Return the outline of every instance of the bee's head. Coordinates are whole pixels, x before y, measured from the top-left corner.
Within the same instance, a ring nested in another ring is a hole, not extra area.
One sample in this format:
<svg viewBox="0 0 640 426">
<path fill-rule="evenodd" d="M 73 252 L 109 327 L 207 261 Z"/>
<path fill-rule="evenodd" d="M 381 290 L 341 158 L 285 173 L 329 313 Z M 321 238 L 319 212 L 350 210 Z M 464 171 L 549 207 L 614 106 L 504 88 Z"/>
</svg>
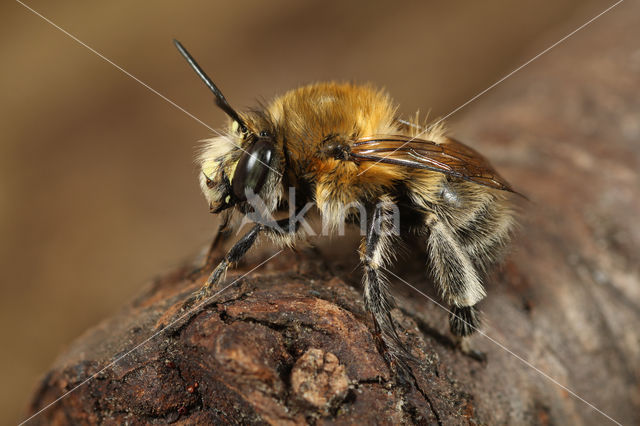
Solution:
<svg viewBox="0 0 640 426">
<path fill-rule="evenodd" d="M 207 140 L 199 159 L 199 165 L 201 169 L 200 184 L 212 213 L 217 213 L 235 206 L 247 213 L 250 204 L 262 202 L 271 212 L 276 206 L 280 197 L 278 184 L 282 175 L 281 160 L 276 153 L 276 140 L 267 120 L 260 114 L 255 113 L 242 116 L 231 107 L 222 93 L 179 42 L 174 40 L 175 45 L 192 67 L 214 94 L 216 103 L 233 121 L 227 134 Z M 256 194 L 261 200 L 255 201 Z"/>
<path fill-rule="evenodd" d="M 277 190 L 281 175 L 275 139 L 265 131 L 258 133 L 246 132 L 239 134 L 216 137 L 207 141 L 199 158 L 199 164 L 201 169 L 200 180 L 201 187 L 213 214 L 237 205 L 241 211 L 246 212 L 249 204 L 253 202 L 252 197 L 258 195 L 270 211 L 275 208 L 281 193 Z M 232 128 L 240 131 L 238 122 L 234 121 Z"/>
</svg>

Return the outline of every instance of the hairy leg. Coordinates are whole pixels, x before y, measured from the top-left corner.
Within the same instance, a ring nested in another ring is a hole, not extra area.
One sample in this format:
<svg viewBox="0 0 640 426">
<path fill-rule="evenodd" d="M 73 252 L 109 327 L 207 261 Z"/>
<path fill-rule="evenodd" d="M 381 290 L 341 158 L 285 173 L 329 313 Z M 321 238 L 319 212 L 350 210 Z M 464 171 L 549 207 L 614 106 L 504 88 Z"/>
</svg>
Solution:
<svg viewBox="0 0 640 426">
<path fill-rule="evenodd" d="M 367 227 L 367 233 L 361 244 L 360 256 L 364 266 L 364 296 L 365 306 L 372 316 L 376 330 L 381 341 L 379 342 L 384 356 L 388 363 L 395 367 L 401 379 L 406 380 L 411 373 L 406 362 L 411 356 L 399 338 L 391 312 L 394 306 L 394 302 L 388 288 L 386 280 L 382 273 L 381 269 L 388 261 L 390 256 L 393 237 L 393 224 L 390 216 L 392 203 L 389 199 L 384 198 L 374 207 L 367 209 L 370 217 L 370 222 Z"/>
<path fill-rule="evenodd" d="M 190 298 L 184 303 L 183 308 L 188 308 L 194 303 L 207 297 L 218 290 L 220 279 L 224 276 L 230 265 L 241 260 L 256 241 L 260 233 L 264 232 L 281 236 L 294 235 L 298 228 L 298 224 L 296 224 L 295 229 L 289 229 L 290 223 L 289 218 L 276 221 L 276 226 L 271 227 L 263 224 L 256 224 L 239 240 L 234 245 L 227 253 L 211 273 L 202 287 Z"/>
<path fill-rule="evenodd" d="M 219 249 L 230 239 L 232 232 L 227 226 L 226 221 L 223 221 L 218 227 L 217 231 L 208 249 L 204 263 L 189 273 L 189 278 L 193 281 L 197 279 L 203 271 L 210 271 L 213 267 L 219 263 L 220 259 Z"/>
<path fill-rule="evenodd" d="M 474 306 L 486 295 L 477 270 L 467 251 L 445 221 L 432 218 L 429 228 L 430 232 L 428 240 L 429 253 L 434 277 L 444 300 L 452 307 L 449 319 L 451 332 L 456 336 L 464 337 L 473 333 L 479 325 L 478 309 Z"/>
<path fill-rule="evenodd" d="M 261 224 L 255 224 L 252 229 L 243 236 L 227 253 L 212 272 L 202 287 L 189 298 L 183 305 L 183 309 L 187 309 L 195 303 L 208 297 L 213 293 L 218 290 L 218 286 L 221 278 L 226 272 L 229 266 L 233 263 L 237 262 L 242 258 L 255 242 L 263 227 Z"/>
</svg>

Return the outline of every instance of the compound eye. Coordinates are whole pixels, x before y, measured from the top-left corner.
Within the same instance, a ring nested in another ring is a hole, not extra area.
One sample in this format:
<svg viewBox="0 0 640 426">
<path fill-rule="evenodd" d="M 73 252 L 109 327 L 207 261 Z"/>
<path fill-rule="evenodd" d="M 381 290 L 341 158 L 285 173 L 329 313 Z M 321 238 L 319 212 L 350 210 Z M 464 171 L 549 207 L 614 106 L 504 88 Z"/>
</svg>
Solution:
<svg viewBox="0 0 640 426">
<path fill-rule="evenodd" d="M 246 200 L 246 190 L 258 194 L 264 185 L 269 169 L 270 162 L 273 157 L 274 149 L 269 139 L 265 139 L 261 138 L 256 141 L 247 151 L 243 153 L 237 164 L 232 181 L 232 188 L 234 195 L 238 200 L 242 201 Z"/>
</svg>

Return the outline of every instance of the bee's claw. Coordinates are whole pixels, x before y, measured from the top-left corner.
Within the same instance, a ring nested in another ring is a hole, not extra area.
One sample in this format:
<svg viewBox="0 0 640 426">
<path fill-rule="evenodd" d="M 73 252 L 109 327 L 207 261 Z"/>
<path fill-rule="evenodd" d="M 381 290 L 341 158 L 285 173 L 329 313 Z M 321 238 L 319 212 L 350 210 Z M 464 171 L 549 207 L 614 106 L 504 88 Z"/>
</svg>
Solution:
<svg viewBox="0 0 640 426">
<path fill-rule="evenodd" d="M 456 347 L 465 355 L 475 360 L 483 363 L 487 361 L 487 357 L 486 353 L 482 352 L 471 347 L 468 337 L 458 337 L 456 340 Z"/>
<path fill-rule="evenodd" d="M 471 348 L 470 348 L 465 351 L 463 351 L 466 355 L 484 364 L 487 360 L 487 354 L 484 352 Z"/>
<path fill-rule="evenodd" d="M 184 302 L 181 308 L 183 310 L 187 310 L 193 307 L 194 305 L 210 296 L 210 288 L 207 286 L 203 286 L 202 288 L 195 292 Z"/>
</svg>

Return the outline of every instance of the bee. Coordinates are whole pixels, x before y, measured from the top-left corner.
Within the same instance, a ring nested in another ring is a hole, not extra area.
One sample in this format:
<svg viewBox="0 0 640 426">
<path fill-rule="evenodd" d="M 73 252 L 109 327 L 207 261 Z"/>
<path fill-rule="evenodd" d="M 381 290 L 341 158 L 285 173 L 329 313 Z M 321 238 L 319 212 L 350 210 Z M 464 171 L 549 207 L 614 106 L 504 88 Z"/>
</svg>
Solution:
<svg viewBox="0 0 640 426">
<path fill-rule="evenodd" d="M 514 219 L 510 193 L 516 192 L 479 152 L 445 135 L 444 126 L 423 127 L 397 118 L 397 108 L 386 93 L 372 87 L 330 82 L 307 85 L 290 91 L 263 106 L 240 113 L 231 107 L 221 92 L 181 44 L 174 40 L 176 47 L 213 93 L 217 104 L 231 119 L 227 134 L 207 140 L 198 159 L 201 187 L 211 212 L 229 215 L 236 211 L 247 214 L 251 209 L 250 194 L 258 196 L 269 214 L 288 209 L 299 216 L 309 204 L 316 206 L 330 230 L 345 224 L 345 206 L 359 206 L 355 216 L 362 226 L 366 217 L 359 254 L 363 269 L 364 302 L 389 363 L 402 364 L 402 354 L 408 353 L 402 344 L 391 315 L 394 302 L 383 273 L 394 255 L 394 243 L 411 233 L 426 241 L 425 257 L 430 272 L 442 298 L 450 307 L 449 323 L 452 334 L 460 339 L 472 334 L 479 325 L 478 304 L 486 295 L 483 282 L 489 268 L 499 260 L 511 237 Z M 286 218 L 269 224 L 256 223 L 225 255 L 197 294 L 197 298 L 206 297 L 218 288 L 221 278 L 230 266 L 241 259 L 263 233 L 282 246 L 291 245 L 307 236 L 307 229 Z M 289 195 L 295 188 L 295 200 Z"/>
</svg>

